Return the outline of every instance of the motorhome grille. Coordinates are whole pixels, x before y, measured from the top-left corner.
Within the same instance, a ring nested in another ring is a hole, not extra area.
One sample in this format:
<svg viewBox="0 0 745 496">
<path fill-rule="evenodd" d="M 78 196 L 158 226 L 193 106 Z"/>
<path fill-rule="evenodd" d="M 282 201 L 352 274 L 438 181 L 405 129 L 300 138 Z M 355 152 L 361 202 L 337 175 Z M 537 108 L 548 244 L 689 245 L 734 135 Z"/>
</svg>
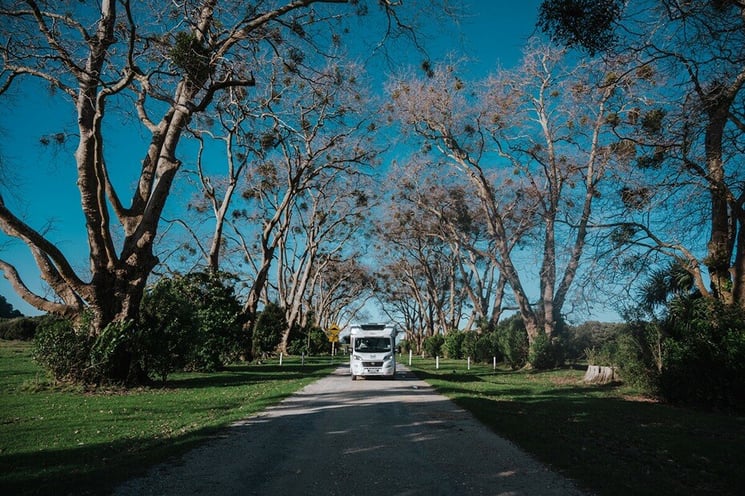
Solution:
<svg viewBox="0 0 745 496">
<path fill-rule="evenodd" d="M 363 367 L 381 367 L 383 366 L 383 362 L 381 361 L 376 361 L 374 362 L 363 362 Z"/>
</svg>

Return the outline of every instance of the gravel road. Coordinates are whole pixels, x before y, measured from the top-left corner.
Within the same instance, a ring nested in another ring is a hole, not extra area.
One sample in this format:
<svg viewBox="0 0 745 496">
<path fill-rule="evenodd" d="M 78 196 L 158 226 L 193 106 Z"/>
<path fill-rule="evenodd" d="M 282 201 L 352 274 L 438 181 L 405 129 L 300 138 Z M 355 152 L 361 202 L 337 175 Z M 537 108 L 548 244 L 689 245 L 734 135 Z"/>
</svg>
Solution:
<svg viewBox="0 0 745 496">
<path fill-rule="evenodd" d="M 176 460 L 155 467 L 144 477 L 131 480 L 115 490 L 117 496 L 164 495 L 325 495 L 366 496 L 416 495 L 583 495 L 570 481 L 553 472 L 486 428 L 465 411 L 400 366 L 397 380 L 372 379 L 352 381 L 347 367 L 340 367 L 335 373 L 310 385 L 273 408 L 233 425 L 216 438 Z"/>
</svg>

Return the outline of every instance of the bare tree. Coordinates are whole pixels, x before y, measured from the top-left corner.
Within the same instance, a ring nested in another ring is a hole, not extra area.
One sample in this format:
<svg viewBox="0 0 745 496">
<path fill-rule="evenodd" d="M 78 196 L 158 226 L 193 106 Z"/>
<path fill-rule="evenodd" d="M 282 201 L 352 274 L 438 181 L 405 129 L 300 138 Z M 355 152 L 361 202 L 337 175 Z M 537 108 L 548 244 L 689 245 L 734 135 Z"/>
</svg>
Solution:
<svg viewBox="0 0 745 496">
<path fill-rule="evenodd" d="M 317 264 L 312 283 L 313 289 L 308 306 L 313 313 L 316 322 L 322 329 L 327 329 L 334 324 L 345 327 L 356 320 L 367 315 L 367 306 L 373 299 L 377 291 L 376 281 L 369 268 L 361 264 L 356 258 L 348 257 L 339 260 L 324 256 L 322 260 Z"/>
<path fill-rule="evenodd" d="M 470 182 L 483 210 L 483 218 L 493 245 L 493 258 L 511 289 L 532 343 L 540 332 L 551 337 L 563 319 L 562 310 L 581 264 L 596 199 L 601 195 L 601 183 L 614 156 L 608 150 L 609 141 L 613 136 L 608 127 L 608 116 L 619 103 L 617 94 L 630 88 L 615 68 L 608 66 L 591 67 L 581 64 L 573 68 L 564 62 L 563 53 L 544 46 L 532 45 L 527 48 L 523 67 L 511 72 L 502 71 L 480 84 L 465 83 L 454 65 L 443 64 L 424 77 L 407 76 L 394 81 L 389 88 L 393 109 L 403 127 L 416 133 L 428 146 Z M 517 261 L 512 249 L 517 241 L 525 242 L 529 240 L 540 246 L 535 272 Z M 539 283 L 537 303 L 533 304 L 526 284 L 531 278 Z"/>
<path fill-rule="evenodd" d="M 328 296 L 334 295 L 335 291 L 329 291 L 329 284 L 341 285 L 349 290 L 358 288 L 359 292 L 348 294 L 345 299 L 354 309 L 354 298 L 363 299 L 370 288 L 365 288 L 360 266 L 353 263 L 363 252 L 358 246 L 365 214 L 370 206 L 364 186 L 363 176 L 353 169 L 336 170 L 301 197 L 296 207 L 300 211 L 294 216 L 295 221 L 289 235 L 281 241 L 277 267 L 277 289 L 280 305 L 286 309 L 289 327 L 296 325 L 304 327 L 308 324 L 308 318 L 315 293 L 325 289 Z M 340 315 L 342 308 L 326 306 L 332 303 L 338 304 L 340 299 L 325 299 L 325 305 L 318 305 L 316 319 L 333 314 Z M 333 274 L 330 270 L 343 266 L 356 269 L 354 275 L 360 277 L 360 281 L 355 282 L 348 279 L 352 274 Z M 282 337 L 279 349 L 286 350 L 289 329 Z M 326 282 L 325 288 L 319 285 Z"/>
<path fill-rule="evenodd" d="M 391 175 L 398 184 L 391 192 L 393 199 L 386 206 L 386 215 L 377 222 L 377 235 L 383 251 L 377 255 L 380 260 L 393 260 L 382 265 L 380 286 L 383 299 L 387 302 L 395 298 L 409 298 L 419 307 L 417 312 L 424 326 L 421 332 L 426 335 L 443 334 L 460 328 L 467 298 L 461 275 L 462 265 L 459 252 L 453 250 L 451 244 L 443 240 L 439 232 L 438 223 L 428 212 L 417 205 L 406 201 L 402 191 L 409 190 L 414 187 L 411 179 L 394 171 Z M 394 278 L 399 278 L 403 285 L 391 284 Z M 393 306 L 405 307 L 393 302 Z"/>
<path fill-rule="evenodd" d="M 492 328 L 496 325 L 504 308 L 505 280 L 499 273 L 498 266 L 493 256 L 492 242 L 485 230 L 482 210 L 475 195 L 471 194 L 467 183 L 463 185 L 463 178 L 443 170 L 433 164 L 418 164 L 411 162 L 407 167 L 394 171 L 398 186 L 394 194 L 397 202 L 409 202 L 427 222 L 420 225 L 428 234 L 448 244 L 453 254 L 457 279 L 472 308 L 469 319 L 462 328 L 469 330 L 476 324 Z M 455 305 L 450 305 L 451 313 L 455 311 Z"/>
<path fill-rule="evenodd" d="M 269 285 L 273 282 L 280 304 L 286 305 L 290 325 L 302 320 L 302 305 L 314 267 L 320 244 L 337 233 L 338 227 L 349 219 L 334 218 L 335 209 L 341 209 L 344 198 L 357 199 L 361 191 L 350 186 L 349 176 L 355 176 L 374 163 L 377 151 L 367 127 L 371 111 L 368 107 L 370 101 L 358 86 L 361 69 L 353 65 L 345 66 L 331 65 L 318 72 L 313 80 L 295 79 L 288 85 L 288 77 L 278 73 L 272 79 L 271 92 L 263 104 L 262 117 L 272 123 L 269 129 L 258 137 L 264 149 L 260 160 L 249 169 L 250 181 L 241 196 L 252 205 L 241 210 L 248 214 L 235 216 L 235 228 L 247 259 L 253 260 L 254 245 L 259 247 L 255 274 L 244 308 L 249 326 Z M 274 281 L 269 280 L 272 266 L 277 263 Z M 294 235 L 295 229 L 303 233 L 300 239 Z M 291 250 L 295 250 L 296 257 L 287 257 Z M 289 267 L 292 275 L 288 278 L 285 272 Z M 281 346 L 286 346 L 286 333 Z M 254 226 L 262 226 L 257 233 Z"/>
</svg>

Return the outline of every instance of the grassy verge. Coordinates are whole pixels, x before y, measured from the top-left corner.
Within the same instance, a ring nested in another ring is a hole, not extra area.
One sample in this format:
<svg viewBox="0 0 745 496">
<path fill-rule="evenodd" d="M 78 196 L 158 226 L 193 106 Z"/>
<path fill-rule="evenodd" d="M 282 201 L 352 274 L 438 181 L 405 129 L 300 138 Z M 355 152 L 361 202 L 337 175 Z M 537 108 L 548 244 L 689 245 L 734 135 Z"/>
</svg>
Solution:
<svg viewBox="0 0 745 496">
<path fill-rule="evenodd" d="M 329 373 L 336 365 L 328 359 L 306 359 L 302 366 L 299 359 L 285 358 L 280 368 L 276 360 L 261 365 L 237 366 L 216 374 L 178 374 L 170 377 L 166 387 L 87 392 L 77 389 L 60 390 L 49 386 L 43 373 L 30 358 L 30 347 L 27 343 L 0 341 L 0 494 L 107 494 L 115 484 L 141 472 L 150 465 L 183 452 L 214 435 L 220 428 L 276 403 L 295 391 Z"/>
<path fill-rule="evenodd" d="M 740 465 L 745 455 L 745 418 L 673 407 L 641 397 L 632 390 L 618 385 L 604 386 L 585 385 L 581 382 L 583 370 L 559 370 L 544 372 L 513 372 L 475 365 L 468 370 L 464 361 L 440 360 L 440 369 L 435 369 L 434 360 L 414 360 L 411 368 L 415 373 L 466 409 L 499 434 L 515 443 L 541 461 L 576 481 L 582 487 L 598 495 L 708 495 L 741 494 L 745 484 L 745 474 Z"/>
</svg>

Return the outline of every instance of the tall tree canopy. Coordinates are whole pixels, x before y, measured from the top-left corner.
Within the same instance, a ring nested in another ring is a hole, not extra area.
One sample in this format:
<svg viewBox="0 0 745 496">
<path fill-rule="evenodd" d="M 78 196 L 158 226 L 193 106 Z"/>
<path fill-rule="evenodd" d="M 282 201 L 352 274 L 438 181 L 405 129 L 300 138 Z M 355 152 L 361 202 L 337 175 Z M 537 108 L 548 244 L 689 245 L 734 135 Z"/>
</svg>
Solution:
<svg viewBox="0 0 745 496">
<path fill-rule="evenodd" d="M 638 70 L 666 82 L 648 97 L 658 102 L 659 110 L 641 119 L 639 133 L 629 137 L 640 156 L 636 176 L 649 178 L 647 208 L 658 208 L 662 205 L 685 212 L 694 222 L 683 224 L 689 232 L 674 231 L 674 221 L 653 225 L 648 219 L 659 219 L 658 215 L 635 216 L 626 223 L 623 236 L 625 244 L 636 247 L 637 253 L 655 251 L 672 257 L 691 274 L 697 288 L 703 295 L 745 308 L 745 184 L 741 162 L 745 121 L 742 110 L 745 95 L 745 3 L 735 0 L 711 1 L 649 0 L 588 2 L 578 20 L 561 14 L 577 2 L 570 0 L 551 0 L 542 3 L 540 26 L 560 42 L 609 56 L 621 52 L 635 55 Z M 601 34 L 596 40 L 574 39 L 566 35 L 573 25 L 590 25 L 590 31 Z M 603 18 L 605 8 L 612 12 L 612 22 L 606 22 Z M 708 226 L 708 236 L 700 231 Z"/>
</svg>

